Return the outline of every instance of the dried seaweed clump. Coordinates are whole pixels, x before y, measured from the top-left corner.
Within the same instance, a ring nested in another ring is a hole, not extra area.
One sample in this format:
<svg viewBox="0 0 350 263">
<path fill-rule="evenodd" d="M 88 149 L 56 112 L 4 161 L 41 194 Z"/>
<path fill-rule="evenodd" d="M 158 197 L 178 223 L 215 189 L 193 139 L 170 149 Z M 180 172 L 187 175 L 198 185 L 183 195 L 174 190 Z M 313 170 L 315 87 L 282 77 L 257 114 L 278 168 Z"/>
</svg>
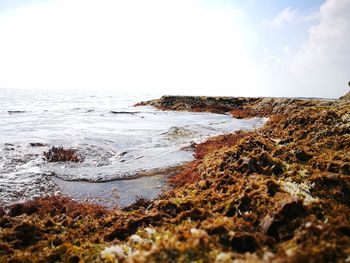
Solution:
<svg viewBox="0 0 350 263">
<path fill-rule="evenodd" d="M 43 153 L 45 158 L 48 162 L 81 162 L 83 161 L 83 157 L 79 156 L 76 151 L 77 150 L 71 149 L 66 149 L 62 147 L 53 147 L 48 151 Z"/>
</svg>

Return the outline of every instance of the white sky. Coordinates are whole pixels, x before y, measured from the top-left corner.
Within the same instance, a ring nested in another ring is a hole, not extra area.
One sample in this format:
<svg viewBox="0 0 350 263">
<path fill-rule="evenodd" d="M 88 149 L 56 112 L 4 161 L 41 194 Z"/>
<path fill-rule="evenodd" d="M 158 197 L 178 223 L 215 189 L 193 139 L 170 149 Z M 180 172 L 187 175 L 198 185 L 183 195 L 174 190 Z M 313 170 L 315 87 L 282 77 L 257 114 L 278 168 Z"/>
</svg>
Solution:
<svg viewBox="0 0 350 263">
<path fill-rule="evenodd" d="M 267 18 L 262 16 L 257 19 L 257 14 L 239 5 L 215 4 L 215 1 L 187 0 L 83 0 L 23 1 L 14 6 L 1 9 L 4 0 L 0 0 L 0 88 L 87 89 L 110 89 L 126 91 L 160 92 L 166 94 L 179 94 L 249 96 L 294 96 L 339 97 L 348 90 L 347 83 L 350 79 L 350 0 L 328 0 L 318 6 L 298 9 L 288 5 Z"/>
</svg>

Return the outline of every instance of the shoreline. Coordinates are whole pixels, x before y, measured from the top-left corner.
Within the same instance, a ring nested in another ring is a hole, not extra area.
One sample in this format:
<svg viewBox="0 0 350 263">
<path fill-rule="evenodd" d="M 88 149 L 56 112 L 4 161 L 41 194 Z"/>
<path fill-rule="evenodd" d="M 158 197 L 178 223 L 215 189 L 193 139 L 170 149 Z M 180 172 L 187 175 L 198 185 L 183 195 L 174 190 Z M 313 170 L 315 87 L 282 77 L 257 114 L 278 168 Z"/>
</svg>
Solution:
<svg viewBox="0 0 350 263">
<path fill-rule="evenodd" d="M 208 112 L 225 114 L 230 113 L 235 118 L 241 119 L 242 118 L 248 118 L 257 117 L 261 118 L 278 114 L 282 114 L 288 111 L 303 107 L 329 106 L 339 102 L 341 100 L 333 99 L 316 99 L 298 98 L 250 97 L 223 97 L 201 96 L 169 96 L 165 95 L 158 99 L 138 103 L 133 106 L 144 106 L 149 105 L 161 110 L 185 111 L 200 112 Z"/>
<path fill-rule="evenodd" d="M 8 213 L 0 208 L 0 254 L 5 263 L 12 259 L 49 262 L 60 261 L 77 262 L 81 260 L 97 262 L 131 261 L 138 262 L 190 261 L 201 260 L 205 262 L 255 261 L 266 262 L 334 261 L 345 262 L 350 259 L 350 101 L 346 96 L 340 100 L 317 100 L 266 98 L 195 97 L 179 96 L 164 96 L 160 99 L 142 103 L 138 105 L 151 105 L 163 110 L 226 112 L 237 118 L 270 117 L 263 127 L 253 132 L 239 132 L 211 138 L 195 148 L 195 159 L 171 179 L 174 188 L 153 201 L 140 200 L 125 210 L 107 210 L 94 205 L 83 204 L 60 197 L 43 198 L 11 206 Z"/>
<path fill-rule="evenodd" d="M 54 180 L 59 186 L 62 192 L 61 195 L 69 197 L 78 202 L 82 202 L 88 204 L 100 205 L 107 209 L 113 209 L 117 208 L 122 209 L 131 205 L 139 199 L 143 199 L 152 200 L 156 198 L 161 194 L 169 190 L 169 186 L 168 182 L 169 178 L 185 168 L 184 167 L 187 163 L 180 165 L 141 172 L 132 178 L 128 178 L 113 180 L 94 182 L 81 180 L 77 181 L 67 181 L 55 176 Z"/>
</svg>

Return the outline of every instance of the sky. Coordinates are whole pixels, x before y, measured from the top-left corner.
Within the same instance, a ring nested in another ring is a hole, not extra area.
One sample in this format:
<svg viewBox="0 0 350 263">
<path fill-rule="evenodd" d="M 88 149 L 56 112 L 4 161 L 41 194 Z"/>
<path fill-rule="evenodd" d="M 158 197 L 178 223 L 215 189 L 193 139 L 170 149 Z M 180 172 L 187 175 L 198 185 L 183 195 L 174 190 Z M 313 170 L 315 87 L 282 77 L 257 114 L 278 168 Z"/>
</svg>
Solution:
<svg viewBox="0 0 350 263">
<path fill-rule="evenodd" d="M 350 79 L 350 0 L 160 0 L 0 0 L 0 88 L 25 88 L 53 90 L 68 89 L 86 90 L 107 89 L 118 91 L 158 93 L 181 95 L 273 96 L 294 97 L 320 97 L 337 98 L 350 90 L 347 84 Z"/>
</svg>

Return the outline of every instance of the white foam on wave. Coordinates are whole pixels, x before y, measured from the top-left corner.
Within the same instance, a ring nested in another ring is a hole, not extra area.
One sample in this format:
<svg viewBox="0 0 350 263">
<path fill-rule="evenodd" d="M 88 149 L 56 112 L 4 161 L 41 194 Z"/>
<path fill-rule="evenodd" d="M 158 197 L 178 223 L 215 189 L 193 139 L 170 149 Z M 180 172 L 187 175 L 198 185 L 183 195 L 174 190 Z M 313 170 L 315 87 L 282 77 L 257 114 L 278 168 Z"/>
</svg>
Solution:
<svg viewBox="0 0 350 263">
<path fill-rule="evenodd" d="M 146 99 L 140 98 L 125 99 L 103 94 L 92 96 L 81 94 L 47 94 L 39 99 L 36 93 L 18 97 L 2 93 L 2 103 L 0 109 L 0 204 L 24 200 L 31 197 L 51 194 L 55 194 L 61 189 L 53 177 L 68 181 L 102 182 L 134 178 L 144 171 L 175 166 L 193 159 L 191 151 L 184 150 L 184 146 L 204 141 L 209 137 L 241 129 L 250 130 L 261 126 L 266 120 L 262 119 L 240 120 L 233 119 L 228 115 L 224 115 L 209 113 L 202 113 L 159 111 L 149 106 L 137 107 L 132 107 L 133 103 Z M 49 163 L 44 160 L 43 152 L 48 150 L 53 146 L 61 146 L 76 150 L 78 154 L 84 157 L 84 161 L 76 163 Z M 20 110 L 24 110 L 26 114 L 16 114 L 8 115 L 8 111 Z M 138 186 L 142 193 L 142 185 Z M 144 184 L 145 180 L 138 180 Z M 33 147 L 32 143 L 38 147 Z"/>
</svg>

